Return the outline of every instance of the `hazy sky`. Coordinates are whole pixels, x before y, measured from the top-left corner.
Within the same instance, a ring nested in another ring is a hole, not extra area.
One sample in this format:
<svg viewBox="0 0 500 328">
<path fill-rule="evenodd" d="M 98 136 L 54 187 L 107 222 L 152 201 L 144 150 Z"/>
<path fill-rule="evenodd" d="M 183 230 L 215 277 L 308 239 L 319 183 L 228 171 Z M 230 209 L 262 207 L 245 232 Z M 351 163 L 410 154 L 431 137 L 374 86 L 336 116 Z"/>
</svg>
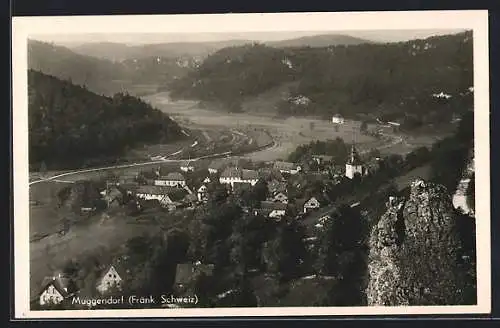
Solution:
<svg viewBox="0 0 500 328">
<path fill-rule="evenodd" d="M 306 36 L 328 34 L 340 34 L 353 36 L 380 42 L 392 42 L 403 41 L 420 38 L 425 38 L 430 36 L 448 34 L 455 34 L 463 30 L 380 30 L 358 31 L 330 31 L 320 32 L 316 31 L 280 32 L 275 32 L 227 33 L 189 33 L 167 34 L 163 33 L 149 34 L 108 34 L 104 33 L 94 34 L 78 34 L 38 35 L 30 37 L 34 39 L 66 45 L 94 42 L 113 42 L 131 44 L 165 43 L 176 42 L 208 42 L 239 39 L 261 41 L 272 41 L 283 40 Z"/>
</svg>

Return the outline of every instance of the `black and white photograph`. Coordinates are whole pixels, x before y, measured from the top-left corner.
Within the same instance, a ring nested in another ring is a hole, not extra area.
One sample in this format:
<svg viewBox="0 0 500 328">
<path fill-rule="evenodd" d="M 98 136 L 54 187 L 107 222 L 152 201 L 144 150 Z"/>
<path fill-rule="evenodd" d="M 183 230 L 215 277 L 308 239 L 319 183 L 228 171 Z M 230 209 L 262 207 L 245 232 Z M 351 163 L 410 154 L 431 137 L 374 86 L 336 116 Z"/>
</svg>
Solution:
<svg viewBox="0 0 500 328">
<path fill-rule="evenodd" d="M 13 18 L 14 236 L 16 316 L 20 318 L 167 317 L 402 314 L 483 313 L 490 312 L 490 270 L 488 25 L 486 11 L 400 12 L 46 17 L 17 17 Z"/>
</svg>

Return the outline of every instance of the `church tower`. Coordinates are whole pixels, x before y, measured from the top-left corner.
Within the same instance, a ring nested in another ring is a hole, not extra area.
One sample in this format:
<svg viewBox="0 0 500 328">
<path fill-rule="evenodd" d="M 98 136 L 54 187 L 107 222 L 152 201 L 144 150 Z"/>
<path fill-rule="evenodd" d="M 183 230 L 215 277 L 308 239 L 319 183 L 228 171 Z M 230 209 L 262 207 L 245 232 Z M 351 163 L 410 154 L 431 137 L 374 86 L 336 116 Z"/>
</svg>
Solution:
<svg viewBox="0 0 500 328">
<path fill-rule="evenodd" d="M 345 166 L 345 176 L 350 179 L 353 179 L 356 174 L 363 176 L 365 172 L 362 161 L 361 160 L 359 156 L 355 147 L 354 137 L 353 141 L 350 155 L 347 162 Z"/>
</svg>

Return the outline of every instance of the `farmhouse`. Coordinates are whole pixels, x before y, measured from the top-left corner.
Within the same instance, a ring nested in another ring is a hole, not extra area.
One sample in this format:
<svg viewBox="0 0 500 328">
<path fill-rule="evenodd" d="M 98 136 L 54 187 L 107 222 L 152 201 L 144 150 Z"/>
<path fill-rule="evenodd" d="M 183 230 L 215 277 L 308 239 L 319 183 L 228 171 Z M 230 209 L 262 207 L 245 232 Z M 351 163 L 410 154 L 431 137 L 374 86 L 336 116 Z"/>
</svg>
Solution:
<svg viewBox="0 0 500 328">
<path fill-rule="evenodd" d="M 279 202 L 263 201 L 260 205 L 260 209 L 257 209 L 255 214 L 261 214 L 267 217 L 273 218 L 277 219 L 282 217 L 286 214 L 287 204 Z"/>
<path fill-rule="evenodd" d="M 197 193 L 197 198 L 199 202 L 205 202 L 208 200 L 208 196 L 207 187 L 206 185 L 202 185 L 198 188 Z"/>
<path fill-rule="evenodd" d="M 292 174 L 296 174 L 302 170 L 301 166 L 293 163 L 287 162 L 275 162 L 274 165 L 274 169 L 279 170 L 279 172 L 284 173 Z"/>
<path fill-rule="evenodd" d="M 288 204 L 288 198 L 286 194 L 282 192 L 278 192 L 278 193 L 272 196 L 272 201 L 277 202 L 283 203 L 284 204 Z"/>
<path fill-rule="evenodd" d="M 310 211 L 318 209 L 320 207 L 320 203 L 316 197 L 311 197 L 305 202 L 303 208 L 303 212 L 306 213 L 310 212 Z"/>
<path fill-rule="evenodd" d="M 220 184 L 229 184 L 232 188 L 234 185 L 234 183 L 247 183 L 253 186 L 256 184 L 259 179 L 258 171 L 244 169 L 240 169 L 236 167 L 227 167 L 221 174 L 219 180 Z"/>
<path fill-rule="evenodd" d="M 158 186 L 140 186 L 137 191 L 136 196 L 139 198 L 146 200 L 155 200 L 159 201 L 162 206 L 174 204 L 175 200 L 172 198 L 175 193 L 184 190 L 182 189 L 173 189 L 168 187 Z"/>
<path fill-rule="evenodd" d="M 345 121 L 343 117 L 339 114 L 336 114 L 332 116 L 332 123 L 339 124 L 343 124 Z"/>
<path fill-rule="evenodd" d="M 359 175 L 362 176 L 366 174 L 366 171 L 361 160 L 360 159 L 355 147 L 353 143 L 350 156 L 345 166 L 345 176 L 350 179 L 353 179 L 355 175 Z"/>
<path fill-rule="evenodd" d="M 122 287 L 122 282 L 123 280 L 113 265 L 106 268 L 101 276 L 98 280 L 96 287 L 97 291 L 101 294 L 104 294 L 110 291 L 111 289 L 116 288 L 120 290 Z"/>
<path fill-rule="evenodd" d="M 186 185 L 186 181 L 184 177 L 181 173 L 175 172 L 171 172 L 165 176 L 157 178 L 153 183 L 157 186 L 166 186 L 181 187 L 185 187 Z"/>
<path fill-rule="evenodd" d="M 39 303 L 41 306 L 54 305 L 59 304 L 66 298 L 71 295 L 68 289 L 69 283 L 69 279 L 63 277 L 59 274 L 52 277 L 47 277 L 43 280 L 42 285 L 42 289 L 39 296 Z"/>
<path fill-rule="evenodd" d="M 192 172 L 196 169 L 195 168 L 191 161 L 185 161 L 181 163 L 180 170 L 184 172 Z"/>
</svg>

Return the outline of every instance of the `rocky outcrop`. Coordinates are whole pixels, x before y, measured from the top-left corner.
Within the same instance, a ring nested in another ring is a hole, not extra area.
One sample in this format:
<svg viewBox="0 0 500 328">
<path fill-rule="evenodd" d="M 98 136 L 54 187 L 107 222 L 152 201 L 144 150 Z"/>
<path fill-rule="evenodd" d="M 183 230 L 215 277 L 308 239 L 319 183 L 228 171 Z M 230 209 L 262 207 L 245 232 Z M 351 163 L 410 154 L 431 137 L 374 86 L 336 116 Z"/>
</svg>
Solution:
<svg viewBox="0 0 500 328">
<path fill-rule="evenodd" d="M 387 306 L 406 305 L 430 305 L 461 304 L 465 302 L 462 291 L 466 288 L 466 267 L 460 260 L 463 249 L 457 227 L 457 217 L 447 190 L 442 186 L 417 179 L 411 185 L 409 196 L 405 199 L 391 199 L 386 212 L 372 231 L 370 238 L 369 271 L 369 278 L 367 290 L 367 301 L 369 305 Z"/>
</svg>

